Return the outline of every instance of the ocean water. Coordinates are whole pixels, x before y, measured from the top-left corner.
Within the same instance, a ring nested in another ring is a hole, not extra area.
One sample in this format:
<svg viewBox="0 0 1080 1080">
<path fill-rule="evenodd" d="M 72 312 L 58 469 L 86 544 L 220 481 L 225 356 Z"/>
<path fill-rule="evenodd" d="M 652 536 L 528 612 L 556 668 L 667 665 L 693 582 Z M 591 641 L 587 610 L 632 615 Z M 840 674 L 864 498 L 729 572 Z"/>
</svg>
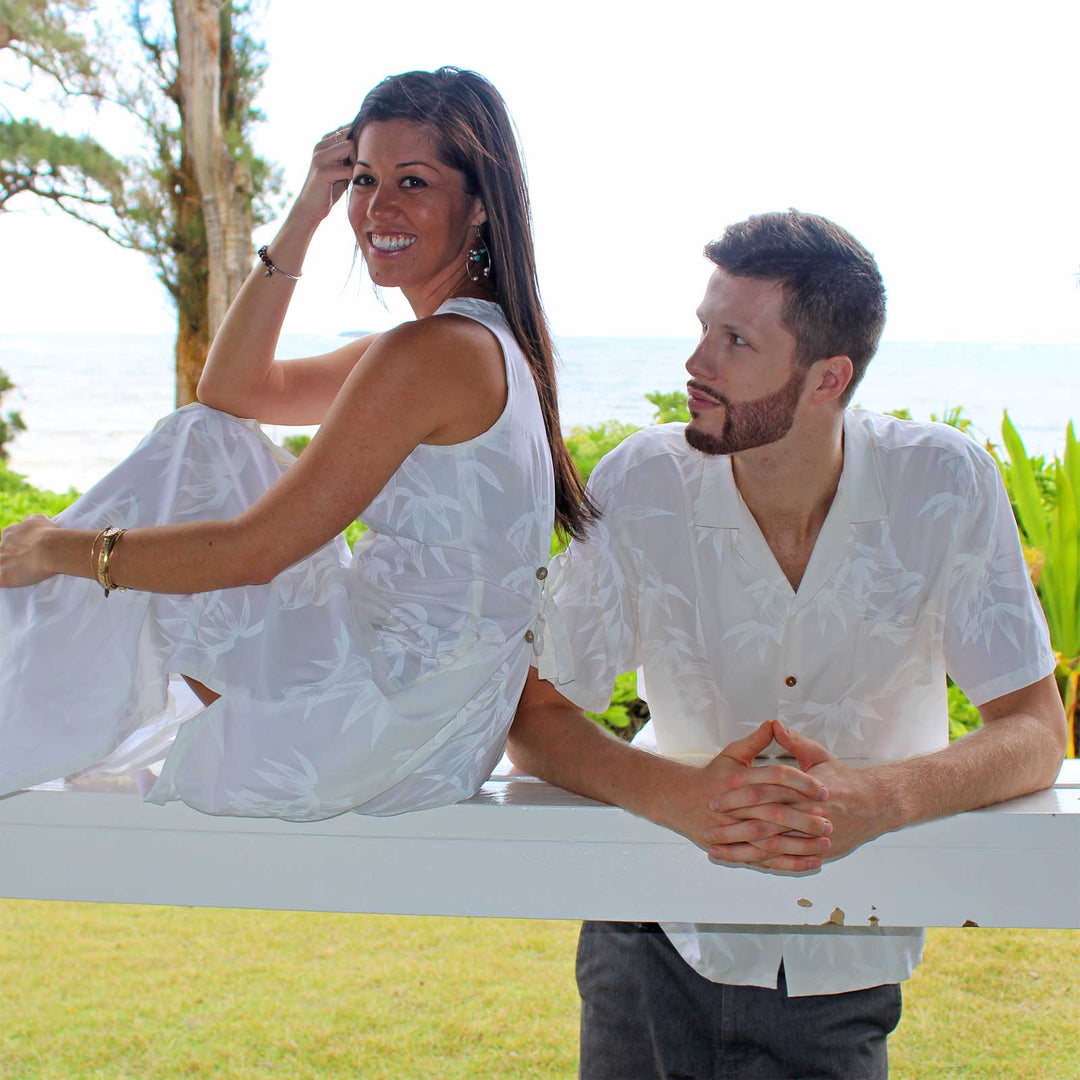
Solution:
<svg viewBox="0 0 1080 1080">
<path fill-rule="evenodd" d="M 9 445 L 10 465 L 39 486 L 65 491 L 71 485 L 82 491 L 125 456 L 158 419 L 173 408 L 173 342 L 169 335 L 118 335 L 100 336 L 0 334 L 0 365 L 17 387 L 3 398 L 2 410 L 20 409 L 29 429 Z M 1001 415 L 1006 408 L 1032 453 L 1061 454 L 1067 421 L 1080 421 L 1080 344 L 1060 345 L 923 343 L 884 342 L 856 394 L 856 403 L 877 410 L 909 408 L 915 418 L 926 419 L 959 404 L 984 436 L 1000 443 Z M 682 389 L 687 377 L 683 364 L 694 342 L 677 339 L 561 338 L 557 342 L 561 356 L 560 393 L 563 429 L 613 418 L 641 425 L 650 424 L 653 407 L 643 397 L 648 391 Z M 342 337 L 294 334 L 283 339 L 280 356 L 314 355 L 341 346 Z M 268 427 L 268 434 L 277 440 L 294 430 L 313 430 Z"/>
</svg>

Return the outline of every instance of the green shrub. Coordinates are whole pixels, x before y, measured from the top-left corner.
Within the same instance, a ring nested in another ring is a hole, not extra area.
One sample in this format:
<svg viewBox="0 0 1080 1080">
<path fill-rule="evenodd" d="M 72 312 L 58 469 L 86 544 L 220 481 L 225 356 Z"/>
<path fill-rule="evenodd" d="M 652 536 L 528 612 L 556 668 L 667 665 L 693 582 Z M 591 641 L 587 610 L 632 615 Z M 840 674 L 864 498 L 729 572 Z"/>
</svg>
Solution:
<svg viewBox="0 0 1080 1080">
<path fill-rule="evenodd" d="M 689 422 L 690 418 L 687 401 L 687 392 L 683 389 L 668 392 L 654 391 L 645 395 L 646 399 L 655 406 L 654 423 L 681 422 Z"/>
<path fill-rule="evenodd" d="M 583 480 L 587 482 L 592 472 L 602 457 L 631 435 L 641 429 L 638 426 L 615 420 L 607 420 L 595 425 L 574 427 L 565 439 L 568 450 Z"/>
<path fill-rule="evenodd" d="M 281 444 L 283 448 L 295 457 L 299 457 L 302 452 L 311 442 L 311 436 L 302 434 L 285 437 Z"/>
<path fill-rule="evenodd" d="M 1057 675 L 1068 719 L 1068 756 L 1073 757 L 1079 753 L 1077 722 L 1080 705 L 1080 447 L 1071 421 L 1067 427 L 1063 460 L 1056 457 L 1048 467 L 1041 458 L 1031 459 L 1006 411 L 1003 422 L 1003 438 L 1009 457 L 1008 467 L 1001 466 L 1022 536 L 1029 550 L 1029 565 L 1049 627 L 1051 642 L 1058 659 Z M 1039 480 L 1039 474 L 1049 471 L 1053 477 L 1052 493 Z"/>
<path fill-rule="evenodd" d="M 0 529 L 35 514 L 42 514 L 52 517 L 75 501 L 79 493 L 71 490 L 64 494 L 38 489 L 27 483 L 24 477 L 10 470 L 0 460 Z"/>
<path fill-rule="evenodd" d="M 612 699 L 607 710 L 600 714 L 585 712 L 587 716 L 620 737 L 629 740 L 642 728 L 649 718 L 647 705 L 637 695 L 636 672 L 630 672 L 617 677 Z"/>
<path fill-rule="evenodd" d="M 5 415 L 0 413 L 0 462 L 5 462 L 8 458 L 6 443 L 10 442 L 19 432 L 26 430 L 26 426 L 19 411 L 12 410 Z M 6 374 L 0 369 L 0 399 L 9 391 L 13 389 L 14 385 Z"/>
<path fill-rule="evenodd" d="M 951 741 L 959 738 L 980 727 L 982 722 L 978 710 L 967 698 L 961 689 L 949 679 L 948 687 L 949 737 Z"/>
<path fill-rule="evenodd" d="M 345 539 L 351 548 L 358 538 L 367 531 L 367 526 L 361 521 L 357 519 L 346 528 L 343 534 Z"/>
</svg>

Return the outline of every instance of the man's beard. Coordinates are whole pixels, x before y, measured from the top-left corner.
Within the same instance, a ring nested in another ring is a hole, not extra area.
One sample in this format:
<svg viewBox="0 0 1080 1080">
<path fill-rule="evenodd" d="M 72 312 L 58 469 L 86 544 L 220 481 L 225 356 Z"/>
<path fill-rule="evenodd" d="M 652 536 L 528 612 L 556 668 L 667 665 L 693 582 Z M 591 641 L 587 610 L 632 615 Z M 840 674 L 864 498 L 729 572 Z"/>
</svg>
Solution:
<svg viewBox="0 0 1080 1080">
<path fill-rule="evenodd" d="M 692 421 L 685 430 L 685 438 L 690 446 L 706 454 L 717 455 L 731 454 L 777 442 L 787 434 L 793 425 L 797 406 L 807 375 L 807 369 L 797 366 L 785 384 L 775 392 L 747 402 L 732 402 L 724 395 L 692 380 L 691 385 L 723 405 L 725 414 L 722 431 L 717 435 L 695 428 Z"/>
</svg>

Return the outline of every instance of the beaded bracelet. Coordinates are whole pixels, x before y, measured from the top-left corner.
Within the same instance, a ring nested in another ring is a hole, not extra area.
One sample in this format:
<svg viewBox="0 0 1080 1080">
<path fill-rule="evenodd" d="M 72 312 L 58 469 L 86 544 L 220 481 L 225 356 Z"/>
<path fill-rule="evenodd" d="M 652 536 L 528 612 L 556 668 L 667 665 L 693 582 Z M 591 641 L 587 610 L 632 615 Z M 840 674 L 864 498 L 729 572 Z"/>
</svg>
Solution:
<svg viewBox="0 0 1080 1080">
<path fill-rule="evenodd" d="M 264 245 L 257 250 L 257 255 L 267 268 L 264 276 L 270 278 L 275 272 L 290 280 L 295 281 L 299 280 L 302 274 L 292 275 L 280 269 L 273 263 L 268 254 L 268 245 Z"/>
</svg>

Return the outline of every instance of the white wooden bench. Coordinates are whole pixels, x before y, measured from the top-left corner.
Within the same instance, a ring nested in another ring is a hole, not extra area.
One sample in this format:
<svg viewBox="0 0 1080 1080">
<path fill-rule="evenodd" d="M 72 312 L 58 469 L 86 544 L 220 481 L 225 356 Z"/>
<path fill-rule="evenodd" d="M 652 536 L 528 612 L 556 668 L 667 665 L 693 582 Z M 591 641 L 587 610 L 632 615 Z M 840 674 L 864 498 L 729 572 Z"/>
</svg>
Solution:
<svg viewBox="0 0 1080 1080">
<path fill-rule="evenodd" d="M 0 897 L 226 907 L 540 918 L 701 921 L 741 924 L 816 924 L 843 919 L 846 926 L 945 926 L 1080 927 L 1080 761 L 1066 762 L 1055 788 L 996 806 L 885 835 L 811 875 L 785 875 L 714 865 L 686 839 L 644 820 L 535 780 L 496 774 L 475 798 L 454 806 L 384 819 L 348 814 L 318 824 L 206 816 L 177 803 L 162 807 L 143 803 L 132 784 L 85 790 L 52 784 L 0 800 Z"/>
</svg>

